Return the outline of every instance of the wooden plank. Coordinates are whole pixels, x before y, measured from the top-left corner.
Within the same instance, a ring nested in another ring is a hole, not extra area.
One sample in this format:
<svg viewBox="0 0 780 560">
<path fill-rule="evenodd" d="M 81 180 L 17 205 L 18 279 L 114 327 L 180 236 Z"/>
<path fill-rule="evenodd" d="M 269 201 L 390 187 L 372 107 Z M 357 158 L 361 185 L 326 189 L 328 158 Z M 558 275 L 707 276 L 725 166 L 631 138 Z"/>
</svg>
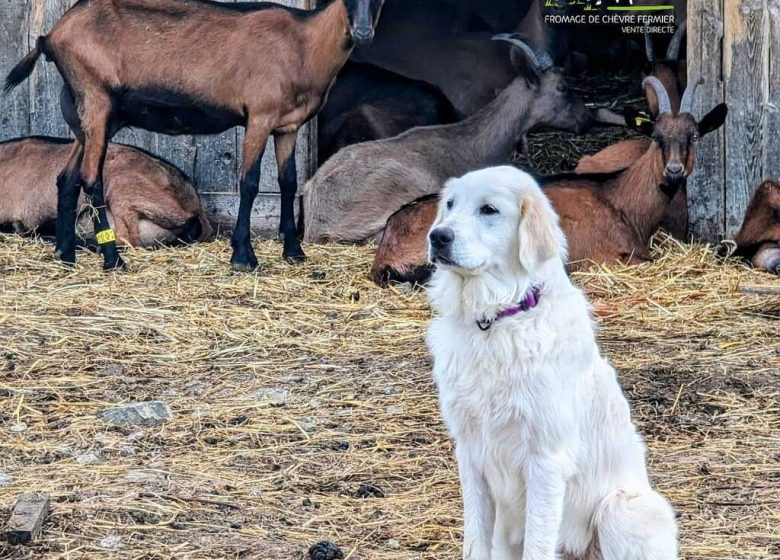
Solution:
<svg viewBox="0 0 780 560">
<path fill-rule="evenodd" d="M 27 12 L 24 2 L 17 0 L 0 2 L 0 71 L 4 77 L 11 69 L 28 52 L 28 33 Z M 6 96 L 0 104 L 0 141 L 29 134 L 29 93 L 27 87 L 19 86 L 14 92 Z"/>
<path fill-rule="evenodd" d="M 279 195 L 276 193 L 260 192 L 253 207 L 251 220 L 252 224 L 252 231 L 261 237 L 270 239 L 277 238 L 281 203 Z M 200 195 L 202 203 L 213 224 L 224 232 L 232 231 L 237 217 L 238 207 L 238 197 L 237 193 L 215 192 L 202 192 Z M 300 206 L 300 195 L 295 206 L 296 220 Z"/>
<path fill-rule="evenodd" d="M 38 134 L 63 137 L 70 137 L 70 131 L 61 114 L 59 96 L 63 81 L 55 65 L 42 57 L 28 80 L 30 100 L 30 134 Z M 68 9 L 72 5 L 72 0 L 31 0 L 29 4 L 29 27 L 28 48 L 32 48 L 38 36 L 46 35 L 56 22 Z"/>
<path fill-rule="evenodd" d="M 14 506 L 6 526 L 5 534 L 8 542 L 12 545 L 27 544 L 37 537 L 40 532 L 49 510 L 50 500 L 49 494 L 32 492 L 28 492 L 21 495 Z"/>
<path fill-rule="evenodd" d="M 730 237 L 739 230 L 752 194 L 762 180 L 764 170 L 763 165 L 766 93 L 768 89 L 768 45 L 766 0 L 725 0 L 724 61 L 725 93 L 730 112 L 726 127 L 726 163 L 725 234 Z"/>
<path fill-rule="evenodd" d="M 771 178 L 780 179 L 780 0 L 768 0 L 769 39 L 768 44 L 770 50 L 769 57 L 770 65 L 769 72 L 767 114 L 766 119 L 766 131 L 764 139 L 764 178 Z"/>
<path fill-rule="evenodd" d="M 722 80 L 721 52 L 723 0 L 689 0 L 688 11 L 688 82 L 693 83 L 701 79 L 704 83 L 698 88 L 694 106 L 694 114 L 700 117 L 724 100 L 724 86 Z M 689 180 L 688 191 L 690 233 L 694 239 L 713 243 L 723 238 L 724 233 L 725 199 L 725 138 L 723 129 L 709 134 L 699 143 L 696 170 Z"/>
</svg>

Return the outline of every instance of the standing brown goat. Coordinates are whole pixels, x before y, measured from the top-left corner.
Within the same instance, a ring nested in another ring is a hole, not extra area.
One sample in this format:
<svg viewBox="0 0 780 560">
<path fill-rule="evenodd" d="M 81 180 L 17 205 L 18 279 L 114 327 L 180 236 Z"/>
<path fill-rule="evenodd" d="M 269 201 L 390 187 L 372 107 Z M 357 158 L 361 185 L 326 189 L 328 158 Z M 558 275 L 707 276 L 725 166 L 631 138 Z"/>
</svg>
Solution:
<svg viewBox="0 0 780 560">
<path fill-rule="evenodd" d="M 554 176 L 541 180 L 545 194 L 550 198 L 560 218 L 569 243 L 570 270 L 586 269 L 593 263 L 625 262 L 632 263 L 651 259 L 646 243 L 658 226 L 671 199 L 695 166 L 696 143 L 700 137 L 722 126 L 728 112 L 725 105 L 718 105 L 698 123 L 691 114 L 695 86 L 687 89 L 682 99 L 680 112 L 673 112 L 664 86 L 655 77 L 647 77 L 642 86 L 653 88 L 659 99 L 661 113 L 655 123 L 637 119 L 638 114 L 628 111 L 626 123 L 651 137 L 650 146 L 628 169 L 610 174 Z M 419 281 L 424 279 L 427 266 L 427 232 L 433 222 L 437 201 L 428 199 L 402 209 L 389 220 L 370 274 L 381 286 L 390 281 Z"/>
<path fill-rule="evenodd" d="M 212 236 L 213 230 L 200 203 L 195 187 L 177 168 L 136 148 L 112 143 L 108 148 L 105 165 L 105 184 L 108 219 L 115 228 L 118 240 L 134 247 L 150 247 L 179 242 L 205 241 Z M 22 233 L 34 230 L 45 232 L 55 222 L 57 209 L 56 176 L 67 161 L 73 142 L 65 139 L 42 137 L 29 137 L 0 143 L 0 226 Z M 78 203 L 78 213 L 89 222 L 90 210 L 83 197 Z"/>
<path fill-rule="evenodd" d="M 780 274 L 780 182 L 773 180 L 768 180 L 759 186 L 748 207 L 742 227 L 734 240 L 737 246 L 736 254 L 750 260 L 755 268 L 763 269 L 776 274 Z"/>
<path fill-rule="evenodd" d="M 323 8 L 305 11 L 270 3 L 220 3 L 207 0 L 81 0 L 67 12 L 6 77 L 7 92 L 28 77 L 41 53 L 53 60 L 64 80 L 63 113 L 78 141 L 58 180 L 57 254 L 66 262 L 75 261 L 74 230 L 79 183 L 98 210 L 94 224 L 103 250 L 105 270 L 123 266 L 105 211 L 102 175 L 108 141 L 119 129 L 128 126 L 169 134 L 215 134 L 236 126 L 245 126 L 238 218 L 232 239 L 232 266 L 239 270 L 252 270 L 258 265 L 250 240 L 250 212 L 257 194 L 262 156 L 269 134 L 274 136 L 282 199 L 280 229 L 284 242 L 284 257 L 295 262 L 305 258 L 297 237 L 293 209 L 297 185 L 294 151 L 298 129 L 318 112 L 334 79 L 356 45 L 370 44 L 383 0 L 333 0 Z"/>
</svg>

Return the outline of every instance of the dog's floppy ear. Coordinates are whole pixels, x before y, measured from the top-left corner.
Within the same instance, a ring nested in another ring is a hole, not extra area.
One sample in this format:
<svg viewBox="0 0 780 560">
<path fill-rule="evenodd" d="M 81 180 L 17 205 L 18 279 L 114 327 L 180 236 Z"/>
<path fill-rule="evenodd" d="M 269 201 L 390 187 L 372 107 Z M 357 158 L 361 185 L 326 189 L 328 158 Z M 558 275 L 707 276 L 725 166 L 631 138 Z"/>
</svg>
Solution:
<svg viewBox="0 0 780 560">
<path fill-rule="evenodd" d="M 547 200 L 525 192 L 521 197 L 520 205 L 520 221 L 518 230 L 519 258 L 520 263 L 526 272 L 532 272 L 541 264 L 550 259 L 557 256 L 564 257 L 565 249 L 565 239 L 559 226 L 557 216 Z"/>
</svg>

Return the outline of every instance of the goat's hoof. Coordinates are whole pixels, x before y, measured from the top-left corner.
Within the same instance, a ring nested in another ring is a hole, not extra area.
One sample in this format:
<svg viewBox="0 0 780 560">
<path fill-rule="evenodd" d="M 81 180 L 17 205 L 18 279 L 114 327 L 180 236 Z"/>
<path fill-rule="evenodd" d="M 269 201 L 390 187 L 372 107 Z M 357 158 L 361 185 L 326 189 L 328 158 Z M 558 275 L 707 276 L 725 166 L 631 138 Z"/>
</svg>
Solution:
<svg viewBox="0 0 780 560">
<path fill-rule="evenodd" d="M 257 259 L 254 254 L 241 255 L 234 253 L 231 259 L 231 263 L 232 269 L 238 272 L 251 272 L 258 268 L 259 264 Z"/>
<path fill-rule="evenodd" d="M 114 271 L 123 272 L 127 270 L 127 265 L 121 257 L 115 257 L 117 258 L 104 261 L 103 268 L 104 271 Z"/>
<path fill-rule="evenodd" d="M 76 260 L 76 256 L 75 249 L 69 250 L 55 249 L 55 258 L 59 259 L 62 263 L 70 266 L 75 265 Z"/>
<path fill-rule="evenodd" d="M 289 249 L 285 248 L 283 252 L 283 259 L 287 262 L 291 264 L 298 264 L 302 263 L 306 261 L 306 256 L 301 247 L 297 246 Z"/>
</svg>

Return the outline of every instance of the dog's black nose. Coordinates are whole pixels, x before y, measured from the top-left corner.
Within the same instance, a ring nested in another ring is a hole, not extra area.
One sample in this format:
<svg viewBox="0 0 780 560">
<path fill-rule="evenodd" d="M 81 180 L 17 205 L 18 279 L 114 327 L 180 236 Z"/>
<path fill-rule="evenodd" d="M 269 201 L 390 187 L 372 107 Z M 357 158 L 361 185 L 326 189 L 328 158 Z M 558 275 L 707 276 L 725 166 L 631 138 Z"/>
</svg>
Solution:
<svg viewBox="0 0 780 560">
<path fill-rule="evenodd" d="M 431 244 L 434 249 L 439 250 L 446 248 L 451 245 L 455 237 L 454 231 L 448 227 L 440 227 L 430 231 L 429 238 Z"/>
</svg>

